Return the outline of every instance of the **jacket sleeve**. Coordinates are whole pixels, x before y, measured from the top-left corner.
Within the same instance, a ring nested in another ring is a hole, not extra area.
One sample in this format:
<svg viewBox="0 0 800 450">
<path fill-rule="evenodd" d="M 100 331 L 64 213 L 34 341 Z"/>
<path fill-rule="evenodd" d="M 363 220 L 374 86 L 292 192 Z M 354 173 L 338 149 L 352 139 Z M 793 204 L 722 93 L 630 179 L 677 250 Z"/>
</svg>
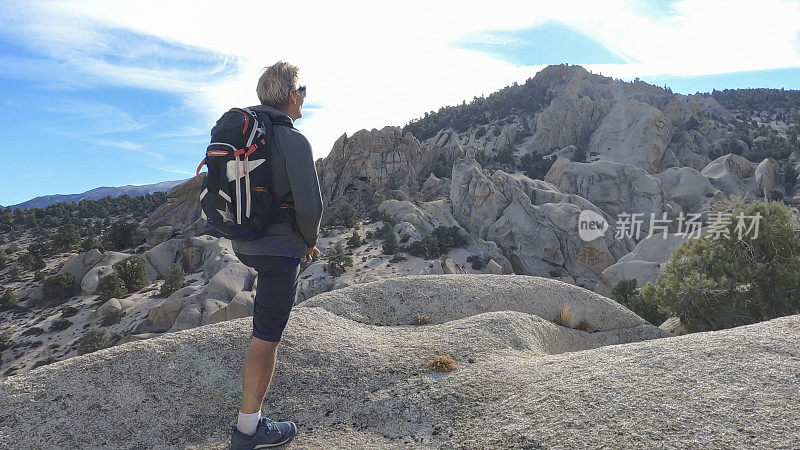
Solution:
<svg viewBox="0 0 800 450">
<path fill-rule="evenodd" d="M 310 143 L 300 132 L 290 128 L 287 134 L 287 138 L 284 142 L 284 152 L 286 164 L 286 171 L 288 176 L 295 208 L 296 218 L 299 231 L 308 249 L 316 245 L 323 208 L 323 203 L 315 164 Z"/>
</svg>

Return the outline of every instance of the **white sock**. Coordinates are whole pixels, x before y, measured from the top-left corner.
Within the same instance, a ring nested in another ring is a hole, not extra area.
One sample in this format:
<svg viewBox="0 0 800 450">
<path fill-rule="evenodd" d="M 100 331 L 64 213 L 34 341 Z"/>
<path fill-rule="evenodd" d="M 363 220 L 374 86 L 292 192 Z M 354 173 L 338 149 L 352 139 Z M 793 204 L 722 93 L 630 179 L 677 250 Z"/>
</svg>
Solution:
<svg viewBox="0 0 800 450">
<path fill-rule="evenodd" d="M 246 414 L 239 411 L 237 425 L 237 429 L 242 433 L 249 436 L 255 434 L 261 415 L 260 409 L 258 412 L 250 414 Z"/>
</svg>

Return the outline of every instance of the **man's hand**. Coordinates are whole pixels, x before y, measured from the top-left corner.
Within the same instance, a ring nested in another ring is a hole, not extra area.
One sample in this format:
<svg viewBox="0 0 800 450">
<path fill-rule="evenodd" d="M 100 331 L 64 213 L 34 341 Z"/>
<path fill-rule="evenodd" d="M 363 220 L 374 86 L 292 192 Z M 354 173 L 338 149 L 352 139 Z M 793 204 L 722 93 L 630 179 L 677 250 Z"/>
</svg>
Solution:
<svg viewBox="0 0 800 450">
<path fill-rule="evenodd" d="M 307 262 L 312 262 L 313 258 L 311 253 L 318 255 L 320 254 L 319 250 L 316 247 L 312 247 L 307 249 L 305 257 Z"/>
</svg>

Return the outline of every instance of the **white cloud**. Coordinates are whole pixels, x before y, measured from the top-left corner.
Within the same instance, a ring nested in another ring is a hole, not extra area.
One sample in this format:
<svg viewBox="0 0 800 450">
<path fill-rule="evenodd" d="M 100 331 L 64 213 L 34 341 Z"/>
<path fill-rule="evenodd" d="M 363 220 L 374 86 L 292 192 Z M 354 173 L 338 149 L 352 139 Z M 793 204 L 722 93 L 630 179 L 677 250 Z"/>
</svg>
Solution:
<svg viewBox="0 0 800 450">
<path fill-rule="evenodd" d="M 457 104 L 534 75 L 542 66 L 520 67 L 479 52 L 453 47 L 452 42 L 481 31 L 523 29 L 555 19 L 581 31 L 631 62 L 624 64 L 586 64 L 587 69 L 620 78 L 668 75 L 700 75 L 800 65 L 797 40 L 800 23 L 800 9 L 795 1 L 679 1 L 671 5 L 675 16 L 653 15 L 645 3 L 628 0 L 537 2 L 406 2 L 391 5 L 379 2 L 238 2 L 224 7 L 218 2 L 111 1 L 88 0 L 39 3 L 30 9 L 26 3 L 10 3 L 11 17 L 0 24 L 25 35 L 32 48 L 92 79 L 129 86 L 146 87 L 178 93 L 185 98 L 185 106 L 201 114 L 194 128 L 208 128 L 228 107 L 256 104 L 254 88 L 261 68 L 282 58 L 300 66 L 302 82 L 308 85 L 308 104 L 317 106 L 312 116 L 296 124 L 312 143 L 316 157 L 326 156 L 337 136 L 364 128 L 398 125 L 444 105 Z M 172 42 L 166 49 L 141 39 L 130 42 L 114 36 L 114 27 Z M 207 49 L 202 62 L 167 64 L 173 58 L 182 59 L 193 49 Z M 151 55 L 164 65 L 148 62 Z"/>
</svg>

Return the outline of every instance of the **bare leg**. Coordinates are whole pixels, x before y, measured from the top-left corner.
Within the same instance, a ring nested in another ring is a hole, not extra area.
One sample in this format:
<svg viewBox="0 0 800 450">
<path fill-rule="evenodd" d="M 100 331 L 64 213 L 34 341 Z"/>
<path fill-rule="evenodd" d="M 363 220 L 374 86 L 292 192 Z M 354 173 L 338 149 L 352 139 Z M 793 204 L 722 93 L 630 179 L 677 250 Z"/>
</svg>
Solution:
<svg viewBox="0 0 800 450">
<path fill-rule="evenodd" d="M 249 414 L 259 411 L 272 377 L 275 365 L 277 349 L 279 342 L 266 341 L 252 337 L 246 356 L 242 373 L 242 383 L 243 389 L 242 402 L 240 410 L 242 413 Z"/>
</svg>

